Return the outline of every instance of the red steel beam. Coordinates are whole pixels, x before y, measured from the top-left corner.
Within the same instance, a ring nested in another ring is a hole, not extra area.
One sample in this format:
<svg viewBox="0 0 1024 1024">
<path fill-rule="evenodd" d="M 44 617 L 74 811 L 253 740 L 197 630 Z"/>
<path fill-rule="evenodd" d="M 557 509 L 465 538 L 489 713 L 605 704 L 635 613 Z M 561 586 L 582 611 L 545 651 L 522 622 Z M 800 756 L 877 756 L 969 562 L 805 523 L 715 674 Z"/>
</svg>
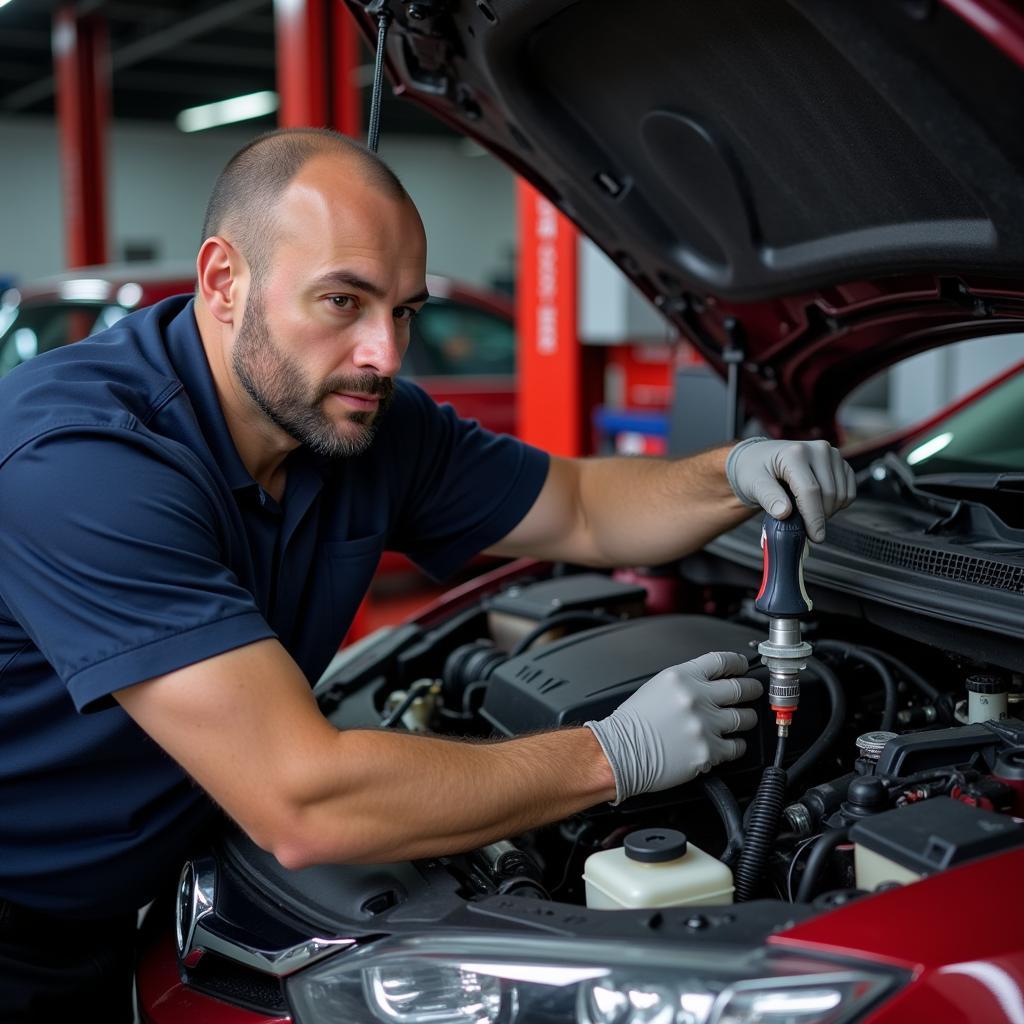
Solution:
<svg viewBox="0 0 1024 1024">
<path fill-rule="evenodd" d="M 77 19 L 73 7 L 65 6 L 55 11 L 52 36 L 56 89 L 56 99 L 66 234 L 66 259 L 69 268 L 107 262 L 106 198 L 106 140 L 109 117 L 110 69 L 106 24 L 94 14 Z"/>
<path fill-rule="evenodd" d="M 277 84 L 280 102 L 278 114 L 279 127 L 331 127 L 356 138 L 361 133 L 361 99 L 355 73 L 359 56 L 356 26 L 351 16 L 338 0 L 274 0 L 277 65 Z"/>
<path fill-rule="evenodd" d="M 517 181 L 518 236 L 519 242 L 516 323 L 518 345 L 517 376 L 518 436 L 559 456 L 574 457 L 583 454 L 585 421 L 582 350 L 577 335 L 577 231 L 558 209 L 524 180 Z"/>
</svg>

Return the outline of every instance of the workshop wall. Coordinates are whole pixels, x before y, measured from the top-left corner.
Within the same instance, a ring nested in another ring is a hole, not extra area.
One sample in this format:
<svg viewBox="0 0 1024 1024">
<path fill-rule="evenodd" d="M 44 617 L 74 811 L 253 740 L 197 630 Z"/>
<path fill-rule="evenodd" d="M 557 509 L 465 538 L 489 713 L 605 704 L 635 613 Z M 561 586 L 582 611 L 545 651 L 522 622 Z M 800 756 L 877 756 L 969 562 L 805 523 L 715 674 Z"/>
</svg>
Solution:
<svg viewBox="0 0 1024 1024">
<path fill-rule="evenodd" d="M 163 260 L 193 260 L 198 242 L 205 204 L 216 175 L 233 152 L 257 132 L 231 128 L 187 137 L 173 129 L 128 122 L 115 124 L 110 137 L 108 210 L 111 259 L 154 257 Z M 515 235 L 513 175 L 493 159 L 460 139 L 384 136 L 380 151 L 402 180 L 420 208 L 428 234 L 430 269 L 475 284 L 488 285 L 492 276 L 508 276 Z M 29 280 L 64 269 L 64 240 L 56 128 L 50 119 L 0 118 L 0 280 Z"/>
</svg>

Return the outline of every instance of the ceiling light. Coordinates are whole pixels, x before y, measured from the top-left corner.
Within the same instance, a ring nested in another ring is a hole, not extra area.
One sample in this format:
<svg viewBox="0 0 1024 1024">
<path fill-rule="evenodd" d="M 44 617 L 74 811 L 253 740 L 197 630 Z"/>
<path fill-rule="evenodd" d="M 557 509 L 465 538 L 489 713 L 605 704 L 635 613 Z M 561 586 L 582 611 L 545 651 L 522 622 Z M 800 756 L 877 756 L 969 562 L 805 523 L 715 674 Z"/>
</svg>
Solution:
<svg viewBox="0 0 1024 1024">
<path fill-rule="evenodd" d="M 176 117 L 177 127 L 184 132 L 195 132 L 226 124 L 251 119 L 275 112 L 279 105 L 278 93 L 271 91 L 261 91 L 182 110 Z"/>
</svg>

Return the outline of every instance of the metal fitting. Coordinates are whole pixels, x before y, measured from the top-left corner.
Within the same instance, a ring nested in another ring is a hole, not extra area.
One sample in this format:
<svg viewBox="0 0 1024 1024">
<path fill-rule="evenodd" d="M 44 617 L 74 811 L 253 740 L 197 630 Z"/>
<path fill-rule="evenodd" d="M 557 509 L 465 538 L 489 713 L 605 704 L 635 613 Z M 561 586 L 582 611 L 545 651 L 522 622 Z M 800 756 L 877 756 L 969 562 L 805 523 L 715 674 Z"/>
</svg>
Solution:
<svg viewBox="0 0 1024 1024">
<path fill-rule="evenodd" d="M 806 667 L 806 660 L 812 653 L 812 646 L 801 638 L 800 619 L 772 618 L 769 624 L 769 638 L 757 647 L 762 660 L 769 670 L 769 686 L 768 690 L 770 706 L 775 710 L 779 736 L 787 736 L 792 713 L 799 703 L 799 672 Z"/>
</svg>

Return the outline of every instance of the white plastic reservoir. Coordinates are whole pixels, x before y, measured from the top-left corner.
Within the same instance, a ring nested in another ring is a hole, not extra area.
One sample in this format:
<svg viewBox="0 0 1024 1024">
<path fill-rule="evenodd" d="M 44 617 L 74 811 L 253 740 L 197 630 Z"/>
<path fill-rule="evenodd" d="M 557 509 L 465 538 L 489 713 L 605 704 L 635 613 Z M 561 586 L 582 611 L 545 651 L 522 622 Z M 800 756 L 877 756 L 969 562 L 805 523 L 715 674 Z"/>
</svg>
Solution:
<svg viewBox="0 0 1024 1024">
<path fill-rule="evenodd" d="M 720 904 L 733 902 L 734 881 L 730 868 L 688 841 L 683 833 L 675 830 L 652 828 L 636 831 L 627 836 L 623 847 L 592 854 L 585 862 L 584 873 L 587 906 L 594 909 L 654 908 L 707 904 Z"/>
</svg>

